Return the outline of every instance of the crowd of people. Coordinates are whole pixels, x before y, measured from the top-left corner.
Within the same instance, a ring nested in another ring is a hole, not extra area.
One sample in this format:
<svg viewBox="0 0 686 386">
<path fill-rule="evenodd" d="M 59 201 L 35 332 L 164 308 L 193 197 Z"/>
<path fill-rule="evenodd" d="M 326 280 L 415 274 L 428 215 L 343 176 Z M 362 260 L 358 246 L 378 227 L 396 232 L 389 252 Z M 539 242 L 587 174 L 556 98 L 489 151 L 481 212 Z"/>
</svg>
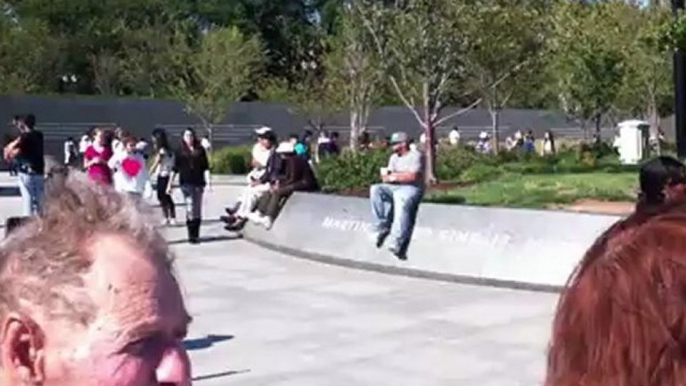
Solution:
<svg viewBox="0 0 686 386">
<path fill-rule="evenodd" d="M 153 184 L 156 185 L 156 193 L 161 206 L 165 225 L 174 225 L 176 221 L 176 210 L 171 194 L 177 177 L 186 207 L 186 225 L 190 243 L 198 243 L 202 217 L 202 197 L 209 180 L 209 162 L 206 148 L 191 127 L 184 130 L 181 141 L 176 149 L 172 147 L 163 129 L 155 129 L 152 134 L 152 146 L 144 138 L 137 138 L 121 128 L 114 130 L 95 127 L 82 137 L 78 147 L 72 138 L 66 140 L 64 163 L 70 170 L 82 170 L 91 182 L 107 187 L 136 201 L 154 196 Z M 18 133 L 17 137 L 4 147 L 4 157 L 18 176 L 20 191 L 24 201 L 23 215 L 27 217 L 41 214 L 43 210 L 45 175 L 46 175 L 43 133 L 35 129 L 36 119 L 32 114 L 16 116 L 13 123 Z M 152 162 L 149 168 L 148 159 Z"/>
<path fill-rule="evenodd" d="M 191 384 L 191 366 L 183 341 L 191 321 L 176 277 L 172 255 L 159 229 L 148 224 L 136 205 L 151 175 L 156 177 L 157 193 L 167 222 L 176 219 L 169 193 L 177 176 L 188 203 L 188 225 L 199 220 L 208 164 L 207 153 L 192 129 L 185 130 L 178 149 L 172 148 L 163 129 L 152 132 L 152 149 L 147 155 L 137 139 L 121 131 L 93 130 L 91 143 L 84 149 L 80 167 L 87 173 L 67 173 L 65 177 L 44 180 L 43 135 L 35 129 L 36 119 L 30 113 L 13 119 L 19 135 L 4 148 L 4 157 L 15 169 L 25 201 L 25 212 L 34 215 L 3 242 L 0 257 L 0 385 L 130 385 L 157 384 L 187 386 Z M 686 167 L 677 159 L 662 156 L 643 163 L 639 173 L 639 193 L 635 213 L 613 225 L 590 247 L 561 295 L 554 319 L 545 386 L 609 385 L 613 386 L 682 385 L 685 376 L 686 312 Z M 258 139 L 253 149 L 253 168 L 237 207 L 227 209 L 227 227 L 240 228 L 247 220 L 269 225 L 283 200 L 295 191 L 318 189 L 310 164 L 308 142 L 289 140 L 280 143 L 273 131 L 265 126 L 256 132 Z M 370 188 L 379 248 L 391 236 L 391 252 L 403 259 L 415 213 L 423 192 L 422 153 L 412 148 L 409 136 L 399 131 L 388 139 L 394 151 L 387 167 L 380 169 L 381 183 Z M 147 171 L 146 155 L 150 157 L 152 173 Z"/>
</svg>

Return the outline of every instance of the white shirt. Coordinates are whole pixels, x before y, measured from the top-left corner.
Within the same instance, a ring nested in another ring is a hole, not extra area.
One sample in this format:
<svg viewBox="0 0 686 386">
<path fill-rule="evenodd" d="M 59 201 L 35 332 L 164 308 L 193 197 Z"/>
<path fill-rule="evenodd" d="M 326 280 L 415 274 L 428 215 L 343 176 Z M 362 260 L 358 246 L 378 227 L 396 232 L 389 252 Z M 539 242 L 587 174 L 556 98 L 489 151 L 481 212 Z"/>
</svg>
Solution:
<svg viewBox="0 0 686 386">
<path fill-rule="evenodd" d="M 140 151 L 140 152 L 144 153 L 146 152 L 148 147 L 148 143 L 144 140 L 141 140 L 137 142 L 136 146 L 136 150 Z"/>
<path fill-rule="evenodd" d="M 460 140 L 460 135 L 459 131 L 455 130 L 452 130 L 449 134 L 449 143 L 452 145 L 458 145 Z"/>
<path fill-rule="evenodd" d="M 175 154 L 172 152 L 168 152 L 164 149 L 160 149 L 159 154 L 159 162 L 157 168 L 154 172 L 160 177 L 166 177 L 170 176 L 173 169 L 175 165 Z"/>
<path fill-rule="evenodd" d="M 74 142 L 70 141 L 66 141 L 64 144 L 64 152 L 65 160 L 69 160 L 71 157 L 75 149 L 74 150 L 75 145 Z"/>
<path fill-rule="evenodd" d="M 252 151 L 252 156 L 255 161 L 260 164 L 261 168 L 265 168 L 270 157 L 271 151 L 265 148 L 259 143 L 253 146 Z"/>
<path fill-rule="evenodd" d="M 208 138 L 202 138 L 200 142 L 201 146 L 205 149 L 206 153 L 207 151 L 208 153 L 211 148 L 211 144 Z"/>
<path fill-rule="evenodd" d="M 86 135 L 84 135 L 81 139 L 79 145 L 79 153 L 84 154 L 86 154 L 85 153 L 92 143 L 91 139 Z"/>
<path fill-rule="evenodd" d="M 119 153 L 123 153 L 125 154 L 127 153 L 123 142 L 119 139 L 115 138 L 112 142 L 112 150 L 115 155 Z"/>
<path fill-rule="evenodd" d="M 133 153 L 119 152 L 114 154 L 107 165 L 113 170 L 115 177 L 115 190 L 122 192 L 144 194 L 146 191 L 146 187 L 149 183 L 149 175 L 144 157 L 138 152 Z"/>
</svg>

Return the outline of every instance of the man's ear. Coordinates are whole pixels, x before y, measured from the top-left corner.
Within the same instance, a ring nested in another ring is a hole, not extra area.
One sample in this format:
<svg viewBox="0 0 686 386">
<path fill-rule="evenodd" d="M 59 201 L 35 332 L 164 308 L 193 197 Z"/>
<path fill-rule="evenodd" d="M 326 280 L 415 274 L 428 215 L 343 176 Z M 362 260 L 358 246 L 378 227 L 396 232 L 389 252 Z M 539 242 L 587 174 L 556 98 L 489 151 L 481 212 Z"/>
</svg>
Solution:
<svg viewBox="0 0 686 386">
<path fill-rule="evenodd" d="M 16 313 L 11 313 L 2 321 L 0 333 L 0 355 L 1 363 L 7 377 L 22 383 L 31 384 L 42 384 L 45 378 L 44 358 L 44 344 L 45 342 L 43 333 L 39 326 L 32 320 Z"/>
</svg>

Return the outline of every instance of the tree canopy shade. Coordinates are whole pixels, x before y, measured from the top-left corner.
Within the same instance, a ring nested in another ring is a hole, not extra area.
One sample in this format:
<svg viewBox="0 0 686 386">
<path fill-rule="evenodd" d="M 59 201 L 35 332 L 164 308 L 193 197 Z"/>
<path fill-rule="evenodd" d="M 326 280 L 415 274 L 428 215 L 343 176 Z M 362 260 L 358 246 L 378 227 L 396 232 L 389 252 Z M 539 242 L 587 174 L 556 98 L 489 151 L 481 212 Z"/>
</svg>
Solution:
<svg viewBox="0 0 686 386">
<path fill-rule="evenodd" d="M 211 30 L 202 36 L 199 49 L 193 55 L 180 57 L 179 68 L 184 68 L 183 74 L 171 88 L 174 95 L 186 103 L 186 110 L 199 118 L 205 127 L 211 132 L 212 125 L 220 123 L 226 115 L 231 104 L 238 101 L 248 92 L 260 73 L 264 60 L 264 54 L 260 41 L 256 38 L 245 37 L 236 27 Z"/>
</svg>

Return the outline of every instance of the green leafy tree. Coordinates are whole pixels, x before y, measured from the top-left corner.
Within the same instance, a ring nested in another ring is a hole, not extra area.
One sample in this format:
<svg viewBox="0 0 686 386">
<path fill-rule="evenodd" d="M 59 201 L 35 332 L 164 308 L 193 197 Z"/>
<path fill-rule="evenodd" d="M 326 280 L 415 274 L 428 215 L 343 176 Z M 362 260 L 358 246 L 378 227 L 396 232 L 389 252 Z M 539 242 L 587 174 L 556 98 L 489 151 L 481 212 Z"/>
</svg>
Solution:
<svg viewBox="0 0 686 386">
<path fill-rule="evenodd" d="M 427 143 L 425 177 L 428 183 L 436 183 L 435 164 L 436 126 L 476 106 L 480 101 L 476 101 L 470 106 L 451 115 L 441 116 L 442 111 L 446 104 L 448 92 L 460 78 L 462 67 L 461 57 L 467 45 L 463 11 L 467 5 L 449 0 L 410 0 L 399 2 L 390 6 L 367 0 L 355 0 L 354 5 L 358 10 L 364 24 L 373 36 L 381 62 L 390 82 L 405 106 L 410 110 L 426 133 Z"/>
<path fill-rule="evenodd" d="M 618 15 L 624 13 L 627 4 L 617 1 L 593 3 L 560 2 L 554 16 L 554 35 L 553 40 L 555 73 L 558 79 L 558 89 L 561 107 L 567 114 L 580 120 L 583 127 L 590 121 L 595 123 L 596 133 L 599 134 L 603 116 L 615 107 L 627 72 L 625 52 L 619 43 L 623 31 L 621 19 Z"/>
<path fill-rule="evenodd" d="M 359 16 L 355 8 L 349 7 L 340 13 L 335 35 L 328 40 L 329 51 L 324 58 L 325 72 L 329 85 L 328 90 L 331 94 L 330 100 L 335 106 L 348 109 L 350 116 L 350 148 L 355 152 L 359 145 L 359 136 L 366 128 L 370 112 L 375 102 L 379 99 L 382 80 L 382 72 L 378 55 L 371 37 L 367 29 L 359 23 Z"/>
<path fill-rule="evenodd" d="M 500 142 L 499 129 L 499 111 L 506 106 L 521 87 L 521 83 L 526 82 L 526 78 L 535 74 L 541 69 L 541 58 L 546 47 L 547 28 L 548 24 L 546 15 L 550 12 L 546 1 L 532 0 L 484 0 L 469 8 L 469 45 L 463 58 L 467 87 L 475 91 L 483 100 L 490 113 L 492 121 L 492 132 L 496 153 Z"/>
<path fill-rule="evenodd" d="M 656 136 L 660 126 L 660 117 L 669 114 L 673 107 L 673 79 L 671 51 L 661 44 L 662 32 L 666 26 L 672 22 L 672 15 L 666 7 L 654 6 L 646 9 L 633 8 L 630 21 L 633 28 L 626 32 L 626 44 L 625 49 L 627 65 L 627 74 L 620 94 L 619 109 L 633 116 L 643 116 L 651 125 L 651 130 Z"/>
<path fill-rule="evenodd" d="M 45 26 L 40 22 L 32 20 L 16 20 L 6 15 L 0 15 L 0 93 L 23 93 L 44 91 L 47 84 L 54 80 L 56 76 L 51 70 L 57 59 L 54 53 L 54 41 L 50 37 Z"/>
<path fill-rule="evenodd" d="M 204 35 L 197 50 L 187 57 L 181 56 L 181 60 L 186 60 L 187 72 L 172 88 L 172 93 L 185 102 L 187 112 L 197 117 L 212 137 L 212 126 L 220 123 L 226 116 L 232 103 L 239 101 L 249 91 L 260 72 L 264 59 L 263 47 L 257 37 L 245 37 L 236 27 L 213 30 Z"/>
</svg>

